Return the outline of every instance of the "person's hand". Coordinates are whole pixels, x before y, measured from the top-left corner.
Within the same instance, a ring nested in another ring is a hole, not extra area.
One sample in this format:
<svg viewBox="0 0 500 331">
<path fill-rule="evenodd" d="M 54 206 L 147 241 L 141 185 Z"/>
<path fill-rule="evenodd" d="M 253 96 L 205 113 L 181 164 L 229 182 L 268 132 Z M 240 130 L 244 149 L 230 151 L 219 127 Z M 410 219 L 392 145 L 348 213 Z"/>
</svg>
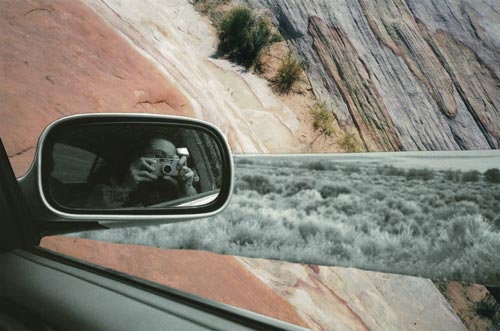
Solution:
<svg viewBox="0 0 500 331">
<path fill-rule="evenodd" d="M 179 160 L 177 164 L 177 169 L 179 173 L 178 174 L 177 179 L 175 179 L 170 176 L 164 176 L 163 178 L 168 181 L 173 181 L 178 184 L 180 190 L 187 196 L 191 196 L 196 194 L 196 190 L 192 187 L 194 177 L 194 173 L 187 165 L 187 160 L 186 156 L 182 156 Z"/>
<path fill-rule="evenodd" d="M 124 181 L 124 187 L 132 190 L 136 189 L 139 183 L 144 182 L 151 182 L 157 180 L 158 176 L 153 173 L 155 169 L 152 165 L 157 161 L 151 158 L 141 157 L 130 164 L 128 169 L 128 173 Z"/>
</svg>

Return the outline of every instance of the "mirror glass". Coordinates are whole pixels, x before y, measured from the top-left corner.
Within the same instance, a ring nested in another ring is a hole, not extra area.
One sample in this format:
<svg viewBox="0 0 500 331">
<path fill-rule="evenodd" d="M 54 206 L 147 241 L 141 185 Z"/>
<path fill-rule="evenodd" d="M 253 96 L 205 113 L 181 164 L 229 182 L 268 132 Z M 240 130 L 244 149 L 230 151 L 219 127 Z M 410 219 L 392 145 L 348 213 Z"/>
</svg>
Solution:
<svg viewBox="0 0 500 331">
<path fill-rule="evenodd" d="M 183 127 L 161 124 L 132 124 L 88 124 L 58 132 L 44 151 L 42 169 L 44 176 L 44 191 L 55 204 L 66 209 L 97 210 L 171 208 L 202 206 L 212 203 L 220 193 L 223 177 L 223 169 L 220 146 L 211 133 L 202 128 L 194 127 Z"/>
</svg>

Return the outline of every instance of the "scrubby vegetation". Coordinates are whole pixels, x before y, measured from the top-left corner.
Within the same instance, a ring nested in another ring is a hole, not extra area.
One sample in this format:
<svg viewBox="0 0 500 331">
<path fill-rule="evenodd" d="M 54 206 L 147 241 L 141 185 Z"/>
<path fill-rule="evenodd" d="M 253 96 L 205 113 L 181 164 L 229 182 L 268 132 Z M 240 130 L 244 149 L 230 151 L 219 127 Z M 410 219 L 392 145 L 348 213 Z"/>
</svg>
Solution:
<svg viewBox="0 0 500 331">
<path fill-rule="evenodd" d="M 209 16 L 213 22 L 218 22 L 222 16 L 222 12 L 221 7 L 231 2 L 231 0 L 194 0 L 193 4 L 198 11 L 204 14 Z"/>
<path fill-rule="evenodd" d="M 88 233 L 82 235 L 91 238 L 172 248 L 200 249 L 226 254 L 275 259 L 314 264 L 344 266 L 421 276 L 437 279 L 451 279 L 500 286 L 500 200 L 500 184 L 490 182 L 484 174 L 480 174 L 478 181 L 466 182 L 454 180 L 462 172 L 454 171 L 435 171 L 428 169 L 401 169 L 393 166 L 367 165 L 351 162 L 333 162 L 319 158 L 300 157 L 294 158 L 252 158 L 236 157 L 235 194 L 230 205 L 222 214 L 210 219 L 167 225 L 160 228 L 134 228 Z"/>
<path fill-rule="evenodd" d="M 359 143 L 354 133 L 346 132 L 342 137 L 339 142 L 339 146 L 345 151 L 350 152 L 360 152 L 361 148 Z"/>
<path fill-rule="evenodd" d="M 475 182 L 479 181 L 480 177 L 480 173 L 478 171 L 472 170 L 474 171 L 469 171 L 462 174 L 461 180 L 464 182 Z"/>
<path fill-rule="evenodd" d="M 304 62 L 297 59 L 290 53 L 282 60 L 282 61 L 278 69 L 278 73 L 273 80 L 272 84 L 276 91 L 280 93 L 290 93 L 295 83 L 296 83 L 300 80 L 304 67 Z"/>
<path fill-rule="evenodd" d="M 496 302 L 495 298 L 488 294 L 481 300 L 475 303 L 473 307 L 475 311 L 481 318 L 486 319 L 491 321 L 491 330 L 495 331 L 500 330 L 500 305 Z"/>
<path fill-rule="evenodd" d="M 314 129 L 319 131 L 320 135 L 330 136 L 335 132 L 333 125 L 334 117 L 332 112 L 328 110 L 324 102 L 317 102 L 311 109 L 313 117 L 313 123 Z"/>
<path fill-rule="evenodd" d="M 474 308 L 477 313 L 481 316 L 486 318 L 493 319 L 498 312 L 500 307 L 499 307 L 494 298 L 489 295 L 487 295 L 484 299 L 475 303 Z"/>
<path fill-rule="evenodd" d="M 219 43 L 218 47 L 220 52 L 237 63 L 249 68 L 257 63 L 262 51 L 272 43 L 276 38 L 271 29 L 271 25 L 268 21 L 254 13 L 250 8 L 243 6 L 238 6 L 225 13 L 221 19 L 219 25 Z"/>
<path fill-rule="evenodd" d="M 486 181 L 493 183 L 500 183 L 500 170 L 497 168 L 493 168 L 485 171 L 484 176 Z"/>
</svg>

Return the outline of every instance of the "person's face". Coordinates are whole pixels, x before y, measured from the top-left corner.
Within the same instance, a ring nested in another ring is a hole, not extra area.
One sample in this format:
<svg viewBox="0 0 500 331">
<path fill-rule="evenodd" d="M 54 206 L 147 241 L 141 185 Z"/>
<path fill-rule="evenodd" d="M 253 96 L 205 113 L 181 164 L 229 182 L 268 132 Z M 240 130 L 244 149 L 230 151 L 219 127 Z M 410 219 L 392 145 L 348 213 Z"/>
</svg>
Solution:
<svg viewBox="0 0 500 331">
<path fill-rule="evenodd" d="M 144 157 L 161 157 L 163 158 L 168 157 L 172 157 L 176 155 L 176 147 L 170 142 L 164 139 L 156 138 L 150 141 L 149 145 L 143 153 L 142 153 Z"/>
</svg>

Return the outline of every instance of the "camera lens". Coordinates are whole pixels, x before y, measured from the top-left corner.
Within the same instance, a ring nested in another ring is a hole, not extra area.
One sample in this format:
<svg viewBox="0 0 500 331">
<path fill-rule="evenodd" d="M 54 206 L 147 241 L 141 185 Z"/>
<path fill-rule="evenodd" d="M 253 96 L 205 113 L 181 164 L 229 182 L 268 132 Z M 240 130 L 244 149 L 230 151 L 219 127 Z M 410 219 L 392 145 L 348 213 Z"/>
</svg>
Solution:
<svg viewBox="0 0 500 331">
<path fill-rule="evenodd" d="M 172 171 L 172 167 L 169 165 L 165 165 L 162 170 L 163 170 L 163 173 L 167 175 L 169 175 Z"/>
</svg>

